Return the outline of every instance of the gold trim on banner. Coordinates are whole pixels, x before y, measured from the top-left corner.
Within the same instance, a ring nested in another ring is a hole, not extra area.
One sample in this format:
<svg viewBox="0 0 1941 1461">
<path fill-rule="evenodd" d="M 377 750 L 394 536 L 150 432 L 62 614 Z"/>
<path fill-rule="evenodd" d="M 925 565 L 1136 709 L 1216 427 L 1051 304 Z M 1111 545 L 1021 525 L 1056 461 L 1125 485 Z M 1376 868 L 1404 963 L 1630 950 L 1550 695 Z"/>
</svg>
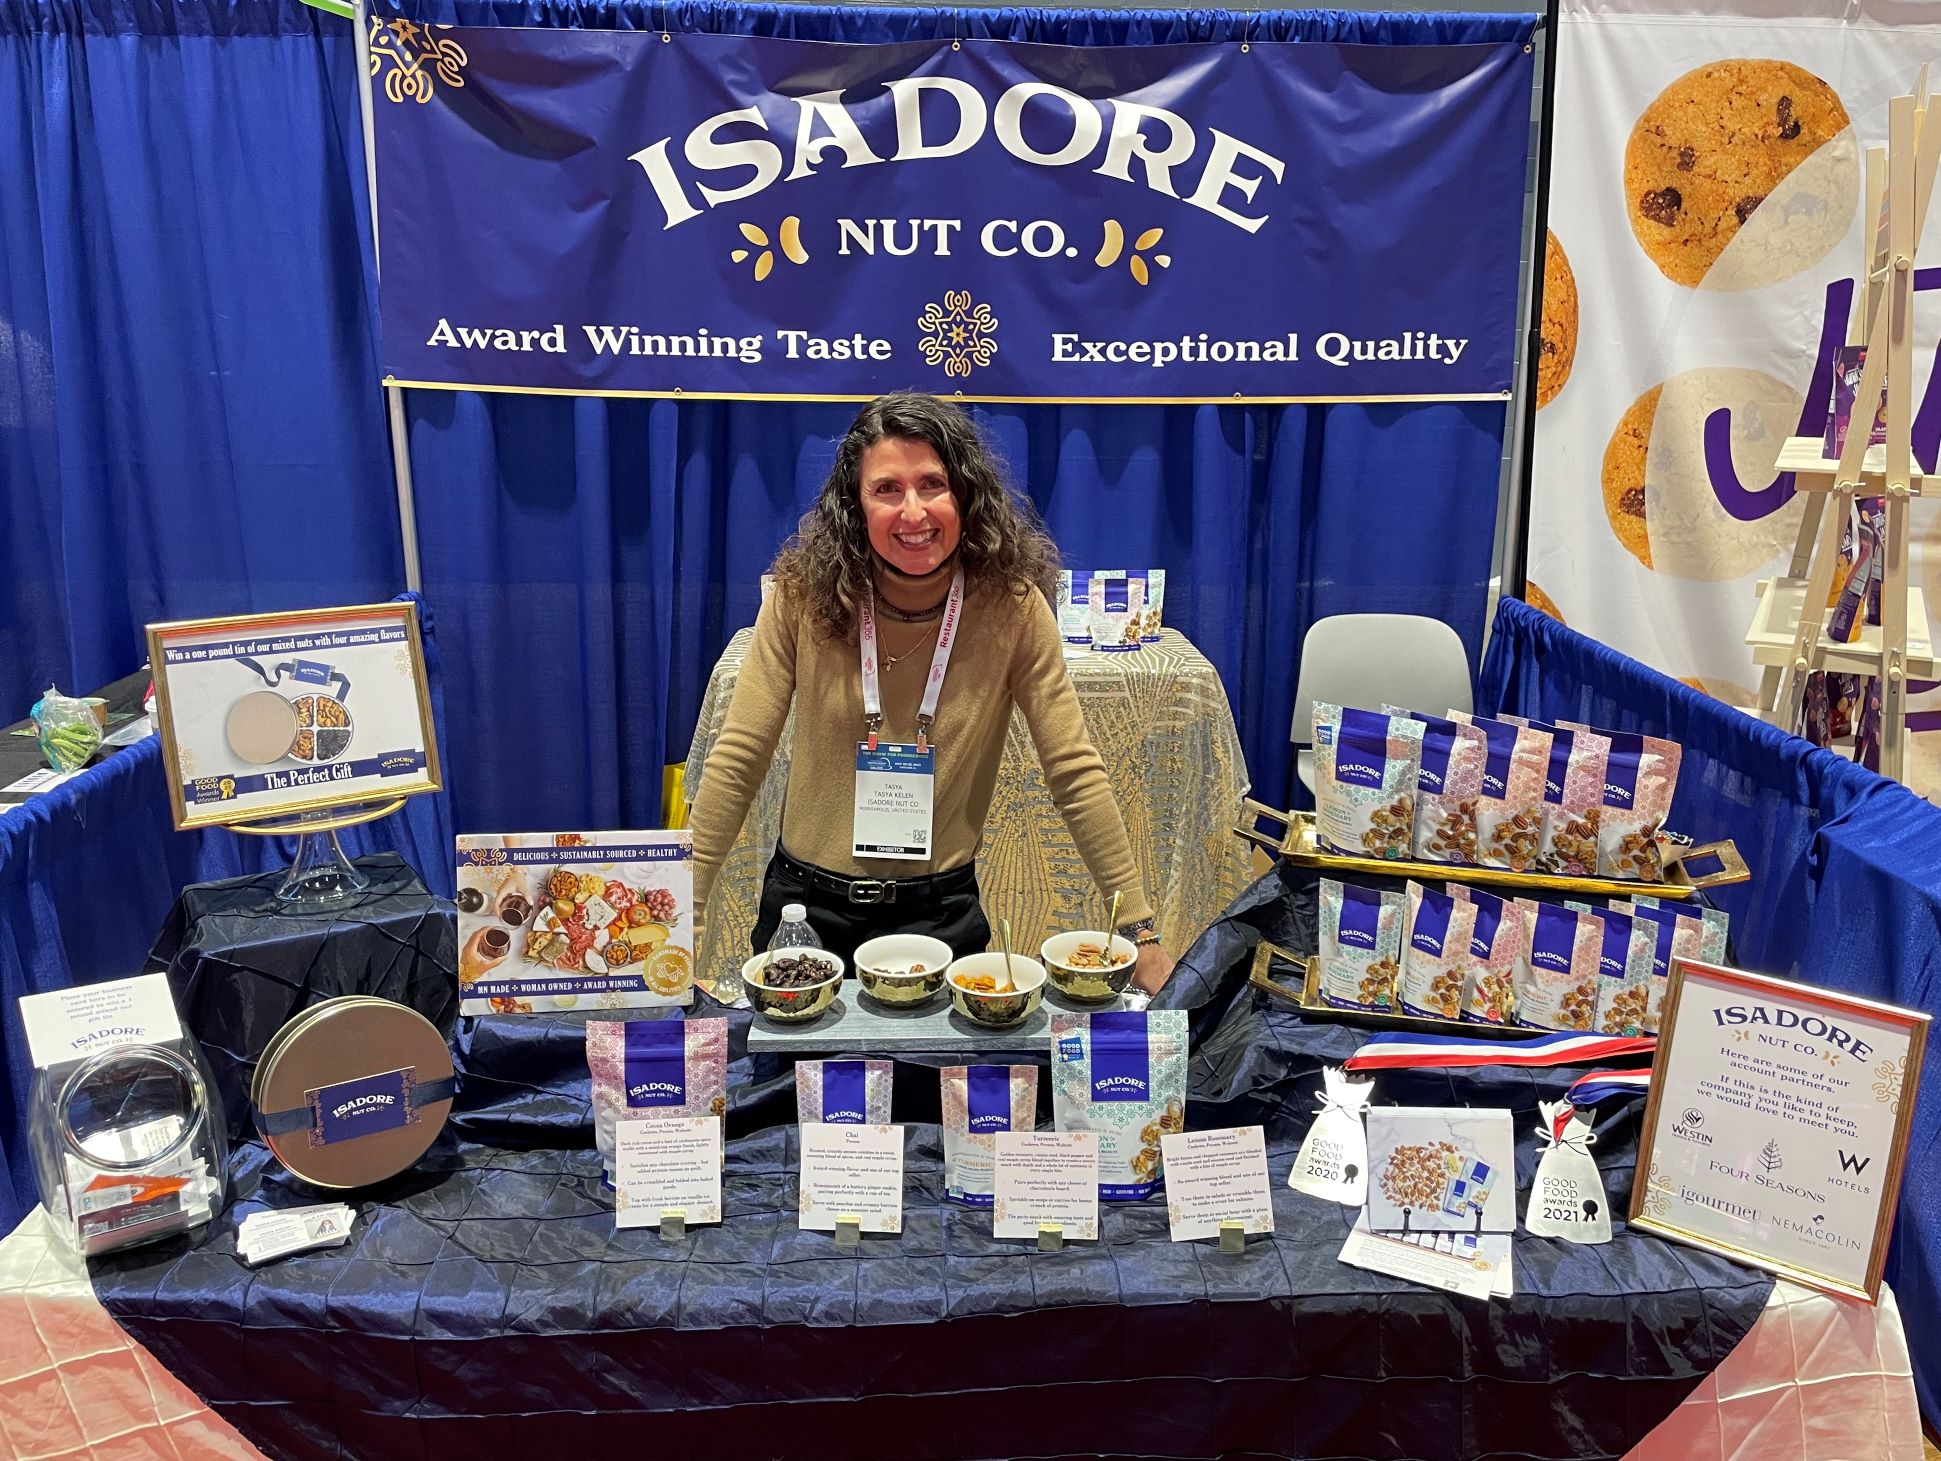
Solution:
<svg viewBox="0 0 1941 1461">
<path fill-rule="evenodd" d="M 1429 394 L 1276 396 L 1243 394 L 1154 397 L 1106 396 L 994 395 L 941 391 L 932 393 L 948 399 L 980 404 L 1156 405 L 1311 404 L 1377 404 L 1509 401 L 1509 392 Z M 819 394 L 667 390 L 569 389 L 403 379 L 387 375 L 381 380 L 385 387 L 549 396 L 636 399 L 766 401 L 797 403 L 869 402 L 881 394 Z"/>
</svg>

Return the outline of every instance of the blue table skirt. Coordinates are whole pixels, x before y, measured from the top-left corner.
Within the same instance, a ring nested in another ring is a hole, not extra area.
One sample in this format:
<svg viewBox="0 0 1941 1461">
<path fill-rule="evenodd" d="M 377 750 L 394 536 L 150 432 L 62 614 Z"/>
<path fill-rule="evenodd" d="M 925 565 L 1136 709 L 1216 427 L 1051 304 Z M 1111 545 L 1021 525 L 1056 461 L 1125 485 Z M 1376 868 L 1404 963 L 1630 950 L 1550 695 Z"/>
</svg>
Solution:
<svg viewBox="0 0 1941 1461">
<path fill-rule="evenodd" d="M 1314 1107 L 1320 1072 L 1365 1038 L 1346 1026 L 1308 1023 L 1244 985 L 1248 954 L 1259 935 L 1289 937 L 1305 887 L 1272 873 L 1198 941 L 1169 996 L 1195 1012 L 1189 1126 L 1267 1125 L 1278 1229 L 1236 1257 L 1168 1240 L 1163 1201 L 1105 1207 L 1100 1241 L 1053 1253 L 990 1238 L 990 1215 L 944 1201 L 932 1064 L 898 1063 L 897 1115 L 906 1122 L 906 1230 L 844 1255 L 829 1236 L 796 1230 L 797 1141 L 785 1062 L 746 1054 L 747 1015 L 733 1018 L 726 1221 L 668 1243 L 649 1230 L 616 1233 L 593 1150 L 581 1037 L 574 1020 L 461 1022 L 462 1114 L 419 1169 L 361 1197 L 351 1244 L 251 1273 L 234 1256 L 236 1222 L 250 1211 L 311 1201 L 254 1145 L 236 1153 L 236 1201 L 198 1249 L 155 1247 L 95 1264 L 96 1291 L 124 1325 L 244 1434 L 275 1457 L 451 1458 L 532 1454 L 895 1457 L 991 1456 L 1591 1458 L 1623 1456 L 1733 1348 L 1766 1305 L 1769 1277 L 1623 1229 L 1601 1249 L 1517 1234 L 1513 1300 L 1471 1302 L 1336 1262 L 1353 1214 L 1282 1186 Z M 1381 1101 L 1511 1107 L 1518 1113 L 1518 1186 L 1526 1195 L 1536 1159 L 1536 1100 L 1559 1096 L 1577 1070 L 1385 1073 Z M 1617 1210 L 1628 1194 L 1638 1108 L 1605 1111 L 1598 1149 Z"/>
</svg>

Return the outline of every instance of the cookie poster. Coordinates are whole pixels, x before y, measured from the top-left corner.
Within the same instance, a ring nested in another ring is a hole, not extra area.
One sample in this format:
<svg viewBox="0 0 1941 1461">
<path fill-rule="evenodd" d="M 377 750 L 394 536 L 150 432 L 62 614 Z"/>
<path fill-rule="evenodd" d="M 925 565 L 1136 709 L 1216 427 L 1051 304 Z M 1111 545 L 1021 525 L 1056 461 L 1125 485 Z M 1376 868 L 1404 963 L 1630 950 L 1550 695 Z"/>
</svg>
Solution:
<svg viewBox="0 0 1941 1461">
<path fill-rule="evenodd" d="M 415 603 L 387 604 L 150 625 L 148 637 L 170 793 L 177 827 L 236 824 L 370 803 L 438 789 L 440 782 Z"/>
<path fill-rule="evenodd" d="M 372 23 L 373 102 L 384 262 L 381 360 L 386 378 L 405 385 L 690 397 L 862 399 L 908 387 L 975 401 L 1503 400 L 1512 382 L 1531 91 L 1530 17 L 1476 20 L 1469 45 L 1387 43 L 1285 42 L 1261 19 L 1245 43 L 1064 47 L 967 37 L 835 46 L 779 38 L 685 32 L 450 27 L 395 20 Z"/>
<path fill-rule="evenodd" d="M 469 835 L 457 837 L 457 895 L 461 1014 L 529 1014 L 560 1010 L 687 1006 L 693 1001 L 692 841 L 688 832 L 616 831 Z"/>
<path fill-rule="evenodd" d="M 1560 33 L 1531 508 L 1530 601 L 1574 627 L 1733 705 L 1752 706 L 1760 678 L 1742 638 L 1752 618 L 1757 580 L 1786 572 L 1804 507 L 1775 461 L 1787 436 L 1823 437 L 1834 403 L 1834 353 L 1849 340 L 1869 221 L 1862 216 L 1866 149 L 1886 144 L 1888 100 L 1913 90 L 1921 62 L 1941 53 L 1941 23 L 1877 25 L 1808 0 L 1775 0 L 1741 16 L 1690 3 L 1636 0 L 1613 6 L 1566 0 Z M 1941 284 L 1941 270 L 1916 269 L 1914 455 L 1931 467 L 1941 435 L 1941 403 L 1932 371 L 1941 317 L 1921 296 Z M 1908 771 L 1916 791 L 1941 795 L 1941 698 L 1914 685 Z M 1911 580 L 1941 602 L 1941 519 L 1915 514 Z M 1941 258 L 1941 210 L 1931 211 L 1916 265 Z"/>
</svg>

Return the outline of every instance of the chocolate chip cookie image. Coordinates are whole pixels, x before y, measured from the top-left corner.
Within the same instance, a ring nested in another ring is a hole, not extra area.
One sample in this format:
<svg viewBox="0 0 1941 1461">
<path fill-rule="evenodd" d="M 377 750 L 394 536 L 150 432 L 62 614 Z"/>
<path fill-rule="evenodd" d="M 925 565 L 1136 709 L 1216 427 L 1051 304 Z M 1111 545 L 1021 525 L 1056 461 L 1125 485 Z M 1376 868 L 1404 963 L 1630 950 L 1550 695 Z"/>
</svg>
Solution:
<svg viewBox="0 0 1941 1461">
<path fill-rule="evenodd" d="M 1694 69 L 1674 80 L 1641 114 L 1627 143 L 1624 170 L 1627 215 L 1640 246 L 1667 278 L 1680 285 L 1732 290 L 1761 287 L 1791 277 L 1824 257 L 1844 236 L 1857 199 L 1857 161 L 1847 112 L 1832 87 L 1789 61 L 1729 58 Z M 1790 186 L 1788 180 L 1836 137 L 1840 142 Z M 1743 233 L 1746 242 L 1715 268 Z"/>
<path fill-rule="evenodd" d="M 1707 368 L 1683 372 L 1641 394 L 1620 417 L 1609 438 L 1602 462 L 1601 489 L 1606 517 L 1620 544 L 1646 567 L 1673 578 L 1720 582 L 1753 572 L 1793 544 L 1804 504 L 1799 496 L 1782 502 L 1773 466 L 1799 411 L 1802 397 L 1788 385 L 1761 372 L 1737 368 Z M 1708 451 L 1706 432 L 1714 417 L 1722 434 Z"/>
<path fill-rule="evenodd" d="M 1561 624 L 1566 622 L 1552 598 L 1534 580 L 1527 580 L 1524 589 L 1524 601 L 1531 607 L 1549 616 Z"/>
<path fill-rule="evenodd" d="M 1579 296 L 1576 280 L 1567 257 L 1554 232 L 1546 231 L 1543 292 L 1539 336 L 1539 353 L 1536 408 L 1542 409 L 1563 389 L 1574 363 L 1579 323 Z"/>
</svg>

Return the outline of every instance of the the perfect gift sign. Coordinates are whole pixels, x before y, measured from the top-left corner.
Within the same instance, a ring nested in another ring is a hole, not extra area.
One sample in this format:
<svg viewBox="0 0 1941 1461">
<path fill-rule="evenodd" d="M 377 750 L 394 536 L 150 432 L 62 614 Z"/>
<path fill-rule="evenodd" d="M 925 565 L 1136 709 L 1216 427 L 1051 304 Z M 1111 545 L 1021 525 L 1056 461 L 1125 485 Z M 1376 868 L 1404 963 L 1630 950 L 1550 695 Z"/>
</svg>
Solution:
<svg viewBox="0 0 1941 1461">
<path fill-rule="evenodd" d="M 394 603 L 149 625 L 148 638 L 171 801 L 177 827 L 244 824 L 326 809 L 371 804 L 440 788 L 440 777 L 415 603 Z"/>
<path fill-rule="evenodd" d="M 1506 397 L 1511 385 L 1531 82 L 1527 37 L 1460 46 L 1275 43 L 1073 47 L 948 38 L 872 46 L 710 34 L 436 26 L 403 19 L 373 22 L 372 85 L 378 154 L 383 373 L 396 384 L 673 396 L 866 398 L 903 386 L 977 399 L 1217 400 L 1468 399 Z"/>
</svg>

